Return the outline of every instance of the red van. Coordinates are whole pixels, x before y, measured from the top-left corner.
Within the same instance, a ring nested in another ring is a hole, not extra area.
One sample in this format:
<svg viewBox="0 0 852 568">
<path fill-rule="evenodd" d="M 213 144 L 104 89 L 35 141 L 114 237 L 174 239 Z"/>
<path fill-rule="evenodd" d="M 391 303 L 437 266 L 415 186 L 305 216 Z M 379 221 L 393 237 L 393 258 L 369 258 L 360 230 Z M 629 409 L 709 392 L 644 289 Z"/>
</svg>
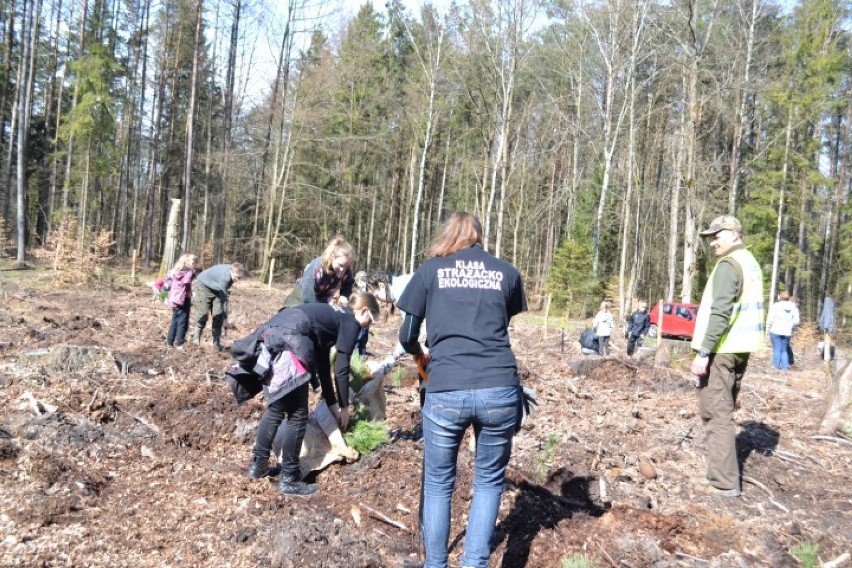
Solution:
<svg viewBox="0 0 852 568">
<path fill-rule="evenodd" d="M 688 339 L 693 337 L 697 313 L 699 306 L 698 304 L 692 304 L 675 302 L 663 303 L 663 318 L 662 325 L 664 337 L 674 337 Z M 659 329 L 659 303 L 656 303 L 650 312 L 651 327 L 649 328 L 648 335 L 652 337 L 656 337 Z"/>
</svg>

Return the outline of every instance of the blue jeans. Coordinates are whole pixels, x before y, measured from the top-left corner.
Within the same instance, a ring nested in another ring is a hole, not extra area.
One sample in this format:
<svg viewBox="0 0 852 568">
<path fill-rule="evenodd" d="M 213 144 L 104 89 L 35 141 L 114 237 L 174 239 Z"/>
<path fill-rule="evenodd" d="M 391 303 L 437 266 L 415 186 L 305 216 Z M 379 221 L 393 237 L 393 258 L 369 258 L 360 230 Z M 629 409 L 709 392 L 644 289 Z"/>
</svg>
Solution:
<svg viewBox="0 0 852 568">
<path fill-rule="evenodd" d="M 773 367 L 777 369 L 786 370 L 790 369 L 789 354 L 789 348 L 790 336 L 779 335 L 770 333 L 773 350 Z"/>
<path fill-rule="evenodd" d="M 424 461 L 423 535 L 426 554 L 425 568 L 446 568 L 448 557 L 447 549 L 450 530 L 452 494 L 455 486 L 457 457 L 460 444 L 467 428 L 473 424 L 476 439 L 476 450 L 474 480 L 474 494 L 469 513 L 461 565 L 477 568 L 487 568 L 490 554 L 490 544 L 502 494 L 505 471 L 511 454 L 511 443 L 519 411 L 519 390 L 516 386 L 428 393 L 422 413 L 425 446 Z"/>
</svg>

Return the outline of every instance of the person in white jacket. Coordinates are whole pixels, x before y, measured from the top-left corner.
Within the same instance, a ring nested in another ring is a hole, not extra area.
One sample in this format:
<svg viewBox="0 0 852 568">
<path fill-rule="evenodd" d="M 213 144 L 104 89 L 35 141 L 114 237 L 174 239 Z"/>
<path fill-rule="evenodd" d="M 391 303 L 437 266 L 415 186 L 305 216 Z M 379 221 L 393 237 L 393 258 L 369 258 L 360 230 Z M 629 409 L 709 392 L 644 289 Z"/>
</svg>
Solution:
<svg viewBox="0 0 852 568">
<path fill-rule="evenodd" d="M 766 328 L 773 347 L 773 367 L 780 370 L 789 370 L 790 366 L 789 351 L 790 338 L 800 322 L 800 315 L 797 306 L 790 299 L 788 291 L 781 291 L 778 296 L 778 300 L 770 308 L 767 319 Z"/>
<path fill-rule="evenodd" d="M 609 342 L 612 331 L 614 327 L 614 322 L 612 314 L 610 310 L 610 304 L 607 300 L 601 303 L 599 311 L 595 317 L 592 326 L 598 339 L 598 354 L 602 356 L 610 354 L 610 347 Z"/>
</svg>

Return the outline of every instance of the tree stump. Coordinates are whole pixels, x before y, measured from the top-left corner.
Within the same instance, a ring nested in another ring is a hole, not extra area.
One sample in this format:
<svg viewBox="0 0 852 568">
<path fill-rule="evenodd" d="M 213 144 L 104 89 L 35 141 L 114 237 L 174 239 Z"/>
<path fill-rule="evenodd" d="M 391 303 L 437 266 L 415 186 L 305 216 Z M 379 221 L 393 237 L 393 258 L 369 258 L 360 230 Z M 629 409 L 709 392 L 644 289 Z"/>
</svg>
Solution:
<svg viewBox="0 0 852 568">
<path fill-rule="evenodd" d="M 839 430 L 847 433 L 852 432 L 852 364 L 846 362 L 842 369 L 834 375 L 831 388 L 828 394 L 828 409 L 820 425 L 819 432 L 824 435 L 833 435 Z"/>
</svg>

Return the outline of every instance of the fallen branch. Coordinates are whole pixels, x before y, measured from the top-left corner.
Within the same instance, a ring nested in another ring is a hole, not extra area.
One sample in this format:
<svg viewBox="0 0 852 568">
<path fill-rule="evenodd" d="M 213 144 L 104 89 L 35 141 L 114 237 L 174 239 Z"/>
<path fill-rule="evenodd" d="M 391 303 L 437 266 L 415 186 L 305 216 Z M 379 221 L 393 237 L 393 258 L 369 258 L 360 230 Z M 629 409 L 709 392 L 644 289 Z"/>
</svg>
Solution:
<svg viewBox="0 0 852 568">
<path fill-rule="evenodd" d="M 596 468 L 601 459 L 602 455 L 602 442 L 599 442 L 597 451 L 595 456 L 591 462 L 589 468 L 589 472 L 593 472 Z"/>
<path fill-rule="evenodd" d="M 756 390 L 750 388 L 749 391 L 751 395 L 752 395 L 760 401 L 765 407 L 769 405 L 768 404 L 767 401 L 756 392 Z"/>
<path fill-rule="evenodd" d="M 153 431 L 159 435 L 160 431 L 158 427 L 139 416 L 133 415 L 130 416 Z"/>
<path fill-rule="evenodd" d="M 595 541 L 595 543 L 599 548 L 606 558 L 610 563 L 613 567 L 618 568 L 618 566 L 606 551 L 601 545 L 599 541 Z"/>
<path fill-rule="evenodd" d="M 839 444 L 852 447 L 852 441 L 843 438 L 831 436 L 817 435 L 809 437 L 811 438 L 809 439 L 828 441 Z"/>
<path fill-rule="evenodd" d="M 697 557 L 681 552 L 675 552 L 676 556 L 684 558 L 690 560 L 703 563 L 709 563 L 709 561 L 701 558 Z"/>
<path fill-rule="evenodd" d="M 86 409 L 91 412 L 100 390 L 100 386 L 96 388 L 91 400 L 90 401 L 86 406 Z"/>
<path fill-rule="evenodd" d="M 769 496 L 769 502 L 771 503 L 784 512 L 789 514 L 790 510 L 780 503 L 776 501 L 772 492 L 765 485 L 758 481 L 754 479 L 749 477 L 743 476 L 743 482 L 749 483 L 758 487 L 764 490 Z"/>
<path fill-rule="evenodd" d="M 846 552 L 841 555 L 835 559 L 831 561 L 823 563 L 822 566 L 824 568 L 838 568 L 843 565 L 850 560 L 850 553 Z"/>
<path fill-rule="evenodd" d="M 395 527 L 408 532 L 412 532 L 406 525 L 398 521 L 396 521 L 378 511 L 367 506 L 362 503 L 359 503 L 358 506 L 362 509 L 367 512 L 367 514 L 376 519 Z"/>
<path fill-rule="evenodd" d="M 36 399 L 31 392 L 27 391 L 22 394 L 19 398 L 26 400 L 35 414 L 39 416 L 46 413 L 51 414 L 57 412 L 58 407 Z"/>
<path fill-rule="evenodd" d="M 122 411 L 135 420 L 139 422 L 147 427 L 157 434 L 160 435 L 160 429 L 155 425 L 140 416 L 135 415 L 128 412 L 124 410 L 119 407 L 116 408 Z"/>
</svg>

